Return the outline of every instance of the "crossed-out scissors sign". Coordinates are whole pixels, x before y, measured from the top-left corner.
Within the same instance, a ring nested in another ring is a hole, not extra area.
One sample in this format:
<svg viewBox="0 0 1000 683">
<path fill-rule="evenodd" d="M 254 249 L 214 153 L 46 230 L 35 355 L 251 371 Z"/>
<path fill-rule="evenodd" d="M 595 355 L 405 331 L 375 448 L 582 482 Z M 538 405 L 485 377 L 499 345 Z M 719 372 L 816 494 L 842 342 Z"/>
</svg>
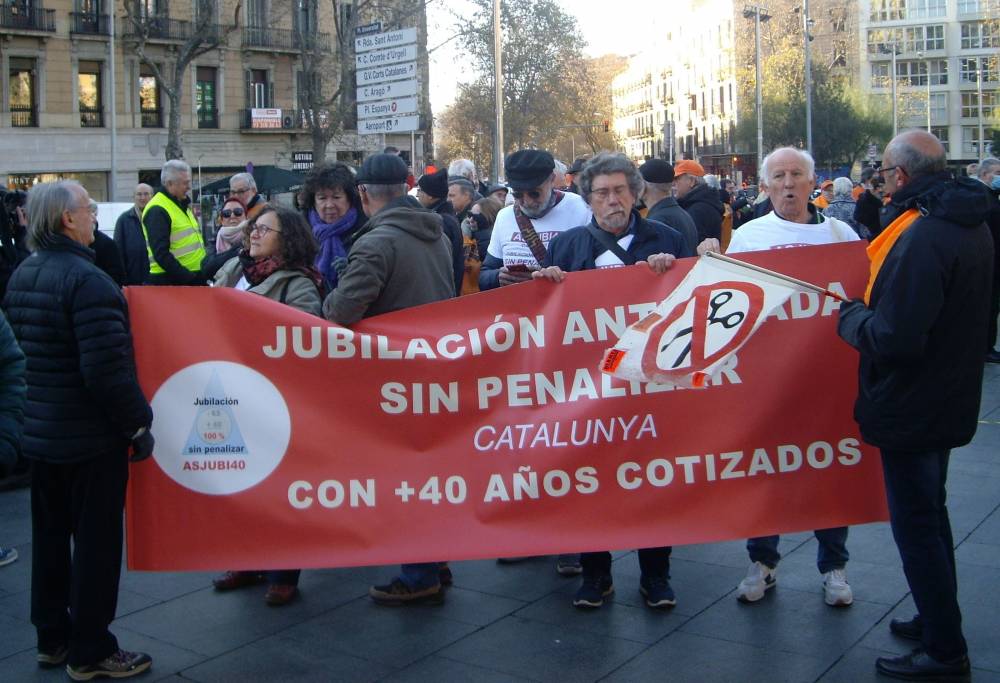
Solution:
<svg viewBox="0 0 1000 683">
<path fill-rule="evenodd" d="M 702 257 L 678 286 L 653 312 L 628 328 L 612 349 L 606 351 L 600 369 L 618 378 L 688 387 L 705 387 L 708 380 L 753 334 L 772 310 L 784 304 L 799 288 L 785 281 L 732 264 Z"/>
</svg>

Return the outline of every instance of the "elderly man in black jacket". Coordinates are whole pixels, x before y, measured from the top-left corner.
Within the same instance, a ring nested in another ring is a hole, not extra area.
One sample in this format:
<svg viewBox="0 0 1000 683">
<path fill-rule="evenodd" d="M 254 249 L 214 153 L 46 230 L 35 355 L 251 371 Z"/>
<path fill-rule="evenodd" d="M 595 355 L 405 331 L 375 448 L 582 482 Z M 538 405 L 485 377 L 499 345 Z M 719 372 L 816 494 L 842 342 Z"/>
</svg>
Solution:
<svg viewBox="0 0 1000 683">
<path fill-rule="evenodd" d="M 125 285 L 140 285 L 144 284 L 149 274 L 149 260 L 147 246 L 142 226 L 142 214 L 145 207 L 153 195 L 153 189 L 149 184 L 139 183 L 136 187 L 134 193 L 134 206 L 122 213 L 116 221 L 114 232 L 114 241 L 118 246 L 123 259 L 126 273 Z"/>
<path fill-rule="evenodd" d="M 550 243 L 546 266 L 533 273 L 533 278 L 561 282 L 566 278 L 566 272 L 618 267 L 640 263 L 657 273 L 664 273 L 677 257 L 691 256 L 691 252 L 679 231 L 660 223 L 643 219 L 634 207 L 642 191 L 644 181 L 632 163 L 623 154 L 606 152 L 597 155 L 585 165 L 579 177 L 581 194 L 591 207 L 593 217 L 590 224 L 573 228 L 556 235 Z M 676 602 L 675 595 L 669 583 L 669 567 L 670 547 L 639 549 L 638 554 L 641 571 L 640 590 L 650 608 L 672 607 Z M 613 591 L 610 552 L 588 552 L 581 555 L 583 581 L 572 602 L 576 607 L 598 608 Z"/>
<path fill-rule="evenodd" d="M 859 392 L 854 411 L 863 439 L 881 450 L 891 527 L 918 613 L 911 621 L 893 620 L 889 628 L 896 636 L 921 641 L 921 647 L 906 656 L 878 659 L 875 666 L 880 673 L 907 680 L 953 680 L 969 676 L 970 667 L 957 596 L 957 579 L 953 540 L 946 504 L 946 482 L 950 450 L 968 443 L 975 433 L 979 412 L 993 266 L 993 243 L 985 223 L 987 197 L 981 186 L 969 179 L 955 179 L 946 170 L 946 151 L 936 137 L 922 131 L 908 131 L 894 138 L 885 149 L 881 171 L 893 200 L 883 216 L 884 231 L 870 245 L 873 272 L 864 298 L 840 306 L 839 335 L 860 352 Z"/>
<path fill-rule="evenodd" d="M 647 220 L 660 222 L 677 230 L 684 237 L 688 252 L 693 254 L 700 242 L 696 225 L 691 217 L 678 203 L 672 194 L 672 184 L 675 177 L 673 167 L 663 160 L 653 158 L 639 166 L 639 171 L 645 182 L 643 198 L 648 208 Z"/>
<path fill-rule="evenodd" d="M 148 655 L 121 650 L 108 628 L 115 615 L 122 551 L 122 513 L 128 476 L 128 451 L 131 443 L 136 460 L 152 454 L 151 410 L 138 385 L 126 302 L 116 284 L 94 264 L 94 221 L 85 189 L 74 181 L 38 184 L 29 192 L 29 242 L 36 252 L 11 276 L 4 302 L 14 332 L 26 357 L 27 402 L 24 413 L 23 453 L 32 461 L 32 621 L 38 632 L 37 662 L 45 668 L 67 663 L 67 673 L 77 681 L 102 676 L 125 677 L 141 673 L 152 664 Z"/>
</svg>

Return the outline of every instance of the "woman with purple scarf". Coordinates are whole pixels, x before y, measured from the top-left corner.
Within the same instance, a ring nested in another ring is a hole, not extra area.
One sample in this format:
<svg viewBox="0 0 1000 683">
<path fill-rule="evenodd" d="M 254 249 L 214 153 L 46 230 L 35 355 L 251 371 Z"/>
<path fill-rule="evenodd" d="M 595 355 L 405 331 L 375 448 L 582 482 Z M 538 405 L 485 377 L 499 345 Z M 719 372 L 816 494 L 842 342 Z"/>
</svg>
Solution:
<svg viewBox="0 0 1000 683">
<path fill-rule="evenodd" d="M 361 201 L 357 190 L 353 171 L 346 164 L 325 162 L 316 166 L 307 173 L 303 187 L 301 208 L 310 225 L 320 250 L 314 265 L 322 275 L 329 291 L 336 287 L 338 279 L 337 266 L 346 262 L 347 255 L 354 238 L 367 220 L 361 208 Z"/>
</svg>

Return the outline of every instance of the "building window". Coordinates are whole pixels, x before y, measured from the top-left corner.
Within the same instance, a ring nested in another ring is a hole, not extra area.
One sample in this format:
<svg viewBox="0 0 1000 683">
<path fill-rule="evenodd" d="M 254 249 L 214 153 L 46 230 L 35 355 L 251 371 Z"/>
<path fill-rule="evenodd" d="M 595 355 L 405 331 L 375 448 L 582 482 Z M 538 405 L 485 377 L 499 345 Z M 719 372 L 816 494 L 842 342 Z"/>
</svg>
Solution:
<svg viewBox="0 0 1000 683">
<path fill-rule="evenodd" d="M 847 9 L 844 7 L 837 7 L 829 9 L 830 22 L 830 26 L 834 32 L 846 32 L 847 28 Z"/>
<path fill-rule="evenodd" d="M 101 62 L 88 62 L 80 61 L 78 68 L 78 105 L 81 127 L 103 127 L 103 110 L 101 68 Z"/>
<path fill-rule="evenodd" d="M 990 22 L 965 22 L 961 24 L 961 49 L 967 49 L 996 48 L 1000 48 L 1000 24 L 992 21 Z"/>
<path fill-rule="evenodd" d="M 273 107 L 273 84 L 269 82 L 267 69 L 250 69 L 247 73 L 247 108 L 269 108 Z"/>
<path fill-rule="evenodd" d="M 842 40 L 834 41 L 834 57 L 832 62 L 832 66 L 837 67 L 847 67 L 847 42 Z"/>
<path fill-rule="evenodd" d="M 139 84 L 139 98 L 141 122 L 141 127 L 148 128 L 162 128 L 162 110 L 160 89 L 151 69 L 144 64 L 140 69 Z"/>
<path fill-rule="evenodd" d="M 873 0 L 871 4 L 870 18 L 871 22 L 893 21 L 897 20 L 942 17 L 946 15 L 947 7 L 947 0 Z"/>
<path fill-rule="evenodd" d="M 924 86 L 928 84 L 928 65 L 930 69 L 930 85 L 947 85 L 947 60 L 908 60 L 906 61 L 897 61 L 897 69 L 896 74 L 899 85 Z"/>
<path fill-rule="evenodd" d="M 876 62 L 871 64 L 871 87 L 889 87 L 890 79 L 890 62 Z"/>
<path fill-rule="evenodd" d="M 948 119 L 948 93 L 931 93 L 930 106 L 932 120 L 945 121 Z"/>
<path fill-rule="evenodd" d="M 991 146 L 990 142 L 996 132 L 989 128 L 984 128 L 984 149 L 981 155 L 980 150 L 978 126 L 962 126 L 962 153 L 963 157 L 967 157 L 982 158 L 988 155 Z"/>
<path fill-rule="evenodd" d="M 989 0 L 958 0 L 958 14 L 968 14 L 984 12 L 986 11 Z"/>
<path fill-rule="evenodd" d="M 980 61 L 982 64 L 983 78 L 984 82 L 995 82 L 999 80 L 998 75 L 997 60 L 982 57 L 960 58 L 960 82 L 965 83 L 974 83 L 978 82 L 980 69 Z"/>
<path fill-rule="evenodd" d="M 939 17 L 945 16 L 947 11 L 947 0 L 907 0 L 906 5 L 907 19 Z"/>
<path fill-rule="evenodd" d="M 983 100 L 982 103 L 982 117 L 989 119 L 1000 115 L 1000 92 L 996 91 L 986 91 L 982 93 Z M 980 114 L 978 103 L 978 92 L 961 93 L 961 116 L 964 118 L 978 118 Z"/>
<path fill-rule="evenodd" d="M 35 60 L 22 58 L 11 58 L 9 70 L 9 109 L 11 113 L 11 125 L 15 127 L 37 127 L 36 88 L 36 67 Z"/>
<path fill-rule="evenodd" d="M 935 127 L 931 126 L 931 132 L 941 143 L 946 153 L 949 151 L 949 130 L 947 126 Z"/>
<path fill-rule="evenodd" d="M 161 3 L 160 0 L 138 0 L 140 17 L 145 20 L 166 15 L 166 0 Z"/>
<path fill-rule="evenodd" d="M 199 128 L 218 128 L 218 116 L 216 91 L 217 69 L 213 67 L 206 67 L 198 66 L 196 72 L 196 84 L 195 99 Z"/>
</svg>

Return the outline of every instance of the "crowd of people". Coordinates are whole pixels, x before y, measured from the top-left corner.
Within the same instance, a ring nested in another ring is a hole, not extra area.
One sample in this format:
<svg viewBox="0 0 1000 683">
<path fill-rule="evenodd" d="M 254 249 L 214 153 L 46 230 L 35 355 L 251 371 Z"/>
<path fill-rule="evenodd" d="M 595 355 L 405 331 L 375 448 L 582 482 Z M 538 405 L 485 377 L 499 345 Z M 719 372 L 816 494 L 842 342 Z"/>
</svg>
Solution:
<svg viewBox="0 0 1000 683">
<path fill-rule="evenodd" d="M 359 169 L 325 161 L 310 170 L 292 208 L 262 197 L 250 173 L 232 175 L 214 233 L 207 240 L 190 204 L 191 168 L 179 159 L 163 164 L 159 188 L 138 184 L 133 206 L 118 218 L 112 240 L 95 231 L 96 208 L 82 185 L 72 181 L 44 183 L 4 198 L 0 292 L 0 466 L 30 463 L 32 538 L 32 622 L 37 630 L 37 662 L 44 667 L 64 666 L 73 680 L 133 676 L 151 667 L 151 656 L 122 649 L 109 629 L 115 613 L 122 551 L 121 520 L 129 467 L 153 454 L 152 411 L 137 382 L 124 285 L 219 286 L 245 291 L 347 327 L 365 318 L 467 294 L 539 280 L 562 284 L 575 271 L 634 266 L 665 274 L 677 259 L 713 251 L 732 253 L 866 240 L 872 273 L 864 298 L 841 305 L 838 333 L 861 355 L 855 415 L 865 441 L 881 450 L 892 529 L 919 615 L 891 624 L 892 633 L 922 643 L 911 655 L 877 660 L 881 673 L 916 680 L 968 675 L 969 665 L 957 600 L 957 577 L 944 488 L 950 449 L 969 443 L 975 430 L 984 360 L 995 360 L 998 287 L 993 265 L 1000 238 L 1000 160 L 984 159 L 971 180 L 948 172 L 942 144 L 930 134 L 911 130 L 892 139 L 878 168 L 864 169 L 858 184 L 843 176 L 819 184 L 811 155 L 789 146 L 775 149 L 762 160 L 757 195 L 711 174 L 698 161 L 650 159 L 638 167 L 621 153 L 603 152 L 566 166 L 541 149 L 519 149 L 504 159 L 505 184 L 484 185 L 471 162 L 460 159 L 415 179 L 394 149 L 367 157 Z M 370 587 L 370 597 L 379 604 L 442 603 L 453 573 L 444 560 L 406 565 L 387 583 Z M 825 604 L 843 609 L 855 599 L 847 577 L 847 527 L 817 530 L 817 561 Z M 559 556 L 557 572 L 582 578 L 572 604 L 597 609 L 614 590 L 610 551 Z M 779 536 L 748 539 L 749 569 L 735 592 L 741 603 L 758 603 L 777 582 Z M 670 608 L 678 601 L 670 580 L 670 546 L 639 549 L 639 590 L 650 608 Z M 299 569 L 226 572 L 212 582 L 219 591 L 266 583 L 266 603 L 281 607 L 298 598 Z M 0 566 L 17 560 L 16 549 L 0 547 Z"/>
</svg>

